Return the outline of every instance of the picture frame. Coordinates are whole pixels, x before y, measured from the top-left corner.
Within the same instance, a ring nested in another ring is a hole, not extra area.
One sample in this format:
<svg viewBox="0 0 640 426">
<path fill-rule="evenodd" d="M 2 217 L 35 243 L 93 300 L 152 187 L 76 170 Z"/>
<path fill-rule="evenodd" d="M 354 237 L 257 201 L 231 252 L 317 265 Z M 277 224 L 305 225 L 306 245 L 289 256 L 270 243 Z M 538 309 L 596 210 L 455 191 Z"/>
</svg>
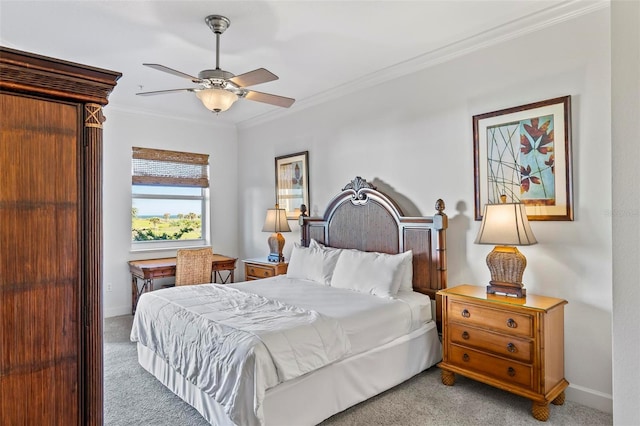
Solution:
<svg viewBox="0 0 640 426">
<path fill-rule="evenodd" d="M 281 208 L 286 210 L 287 219 L 296 220 L 300 215 L 300 207 L 303 203 L 309 209 L 309 182 L 308 151 L 304 151 L 288 155 L 280 156 L 275 158 L 276 203 Z"/>
<path fill-rule="evenodd" d="M 506 195 L 506 202 L 522 202 L 526 207 L 528 219 L 535 221 L 573 221 L 572 163 L 571 152 L 571 96 L 564 96 L 556 98 L 473 116 L 474 162 L 475 220 L 482 220 L 483 205 L 501 203 L 500 195 Z"/>
</svg>

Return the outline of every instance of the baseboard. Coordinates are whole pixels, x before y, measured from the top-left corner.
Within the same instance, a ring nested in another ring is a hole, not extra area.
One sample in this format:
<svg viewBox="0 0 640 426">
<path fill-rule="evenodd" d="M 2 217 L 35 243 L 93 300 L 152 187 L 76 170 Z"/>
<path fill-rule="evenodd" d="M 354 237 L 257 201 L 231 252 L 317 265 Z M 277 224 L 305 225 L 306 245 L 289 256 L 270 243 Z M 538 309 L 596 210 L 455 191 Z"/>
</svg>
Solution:
<svg viewBox="0 0 640 426">
<path fill-rule="evenodd" d="M 131 307 L 129 304 L 128 306 L 124 306 L 116 307 L 104 310 L 103 315 L 104 318 L 108 318 L 113 317 L 125 315 L 131 315 Z"/>
<path fill-rule="evenodd" d="M 611 414 L 613 413 L 613 404 L 612 395 L 603 393 L 595 390 L 579 386 L 579 385 L 570 384 L 570 386 L 566 389 L 565 394 L 567 400 Z"/>
</svg>

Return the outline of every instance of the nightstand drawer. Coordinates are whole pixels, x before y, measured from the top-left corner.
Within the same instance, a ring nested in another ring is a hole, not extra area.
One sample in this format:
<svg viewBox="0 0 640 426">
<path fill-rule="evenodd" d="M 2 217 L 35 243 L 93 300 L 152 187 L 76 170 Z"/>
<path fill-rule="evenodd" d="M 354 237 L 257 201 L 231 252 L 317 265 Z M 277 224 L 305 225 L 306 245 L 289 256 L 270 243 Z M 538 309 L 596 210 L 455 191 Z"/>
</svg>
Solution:
<svg viewBox="0 0 640 426">
<path fill-rule="evenodd" d="M 257 265 L 247 265 L 246 268 L 248 276 L 259 278 L 263 278 L 272 277 L 276 275 L 276 271 L 272 268 L 264 267 Z"/>
<path fill-rule="evenodd" d="M 486 329 L 490 329 L 509 334 L 528 337 L 533 337 L 533 316 L 515 312 L 513 312 L 503 309 L 500 310 L 454 300 L 450 300 L 448 309 L 449 321 L 454 321 L 460 323 L 471 324 Z"/>
<path fill-rule="evenodd" d="M 533 367 L 504 359 L 456 345 L 451 345 L 449 363 L 460 367 L 472 372 L 476 372 L 487 376 L 491 376 L 508 384 L 514 384 L 531 390 L 533 386 Z"/>
<path fill-rule="evenodd" d="M 451 342 L 457 344 L 472 347 L 480 350 L 494 353 L 501 356 L 506 357 L 528 363 L 532 363 L 534 346 L 532 340 L 525 340 L 501 334 L 490 332 L 463 324 L 451 323 L 447 328 L 448 336 Z"/>
</svg>

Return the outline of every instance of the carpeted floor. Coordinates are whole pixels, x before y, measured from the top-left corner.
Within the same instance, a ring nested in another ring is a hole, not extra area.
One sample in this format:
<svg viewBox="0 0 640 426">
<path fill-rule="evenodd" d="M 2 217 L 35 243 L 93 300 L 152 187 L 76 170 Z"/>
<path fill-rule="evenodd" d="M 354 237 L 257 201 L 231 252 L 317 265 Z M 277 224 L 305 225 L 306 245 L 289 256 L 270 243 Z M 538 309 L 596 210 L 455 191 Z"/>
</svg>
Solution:
<svg viewBox="0 0 640 426">
<path fill-rule="evenodd" d="M 571 425 L 600 426 L 613 424 L 611 415 L 568 401 L 562 406 L 550 405 L 550 419 L 545 424 L 536 420 L 530 415 L 531 402 L 525 399 L 457 375 L 456 386 L 450 387 L 441 384 L 439 368 L 433 367 L 404 383 L 326 420 L 321 426 L 387 425 L 391 426 L 458 425 L 538 425 Z M 172 393 L 138 365 L 135 345 L 128 340 L 133 316 L 121 316 L 105 319 L 104 335 L 105 381 L 105 413 L 104 424 L 108 426 L 155 425 L 205 425 L 209 424 L 195 410 Z"/>
</svg>

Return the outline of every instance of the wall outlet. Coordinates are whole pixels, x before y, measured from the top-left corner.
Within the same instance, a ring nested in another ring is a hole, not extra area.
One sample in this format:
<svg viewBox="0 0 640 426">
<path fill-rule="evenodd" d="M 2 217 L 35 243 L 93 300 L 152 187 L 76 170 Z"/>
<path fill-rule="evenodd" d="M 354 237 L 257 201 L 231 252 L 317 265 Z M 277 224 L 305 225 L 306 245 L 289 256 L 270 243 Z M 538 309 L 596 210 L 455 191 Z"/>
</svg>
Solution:
<svg viewBox="0 0 640 426">
<path fill-rule="evenodd" d="M 106 286 L 106 290 L 107 292 L 111 292 L 112 290 L 112 283 L 107 283 Z"/>
</svg>

